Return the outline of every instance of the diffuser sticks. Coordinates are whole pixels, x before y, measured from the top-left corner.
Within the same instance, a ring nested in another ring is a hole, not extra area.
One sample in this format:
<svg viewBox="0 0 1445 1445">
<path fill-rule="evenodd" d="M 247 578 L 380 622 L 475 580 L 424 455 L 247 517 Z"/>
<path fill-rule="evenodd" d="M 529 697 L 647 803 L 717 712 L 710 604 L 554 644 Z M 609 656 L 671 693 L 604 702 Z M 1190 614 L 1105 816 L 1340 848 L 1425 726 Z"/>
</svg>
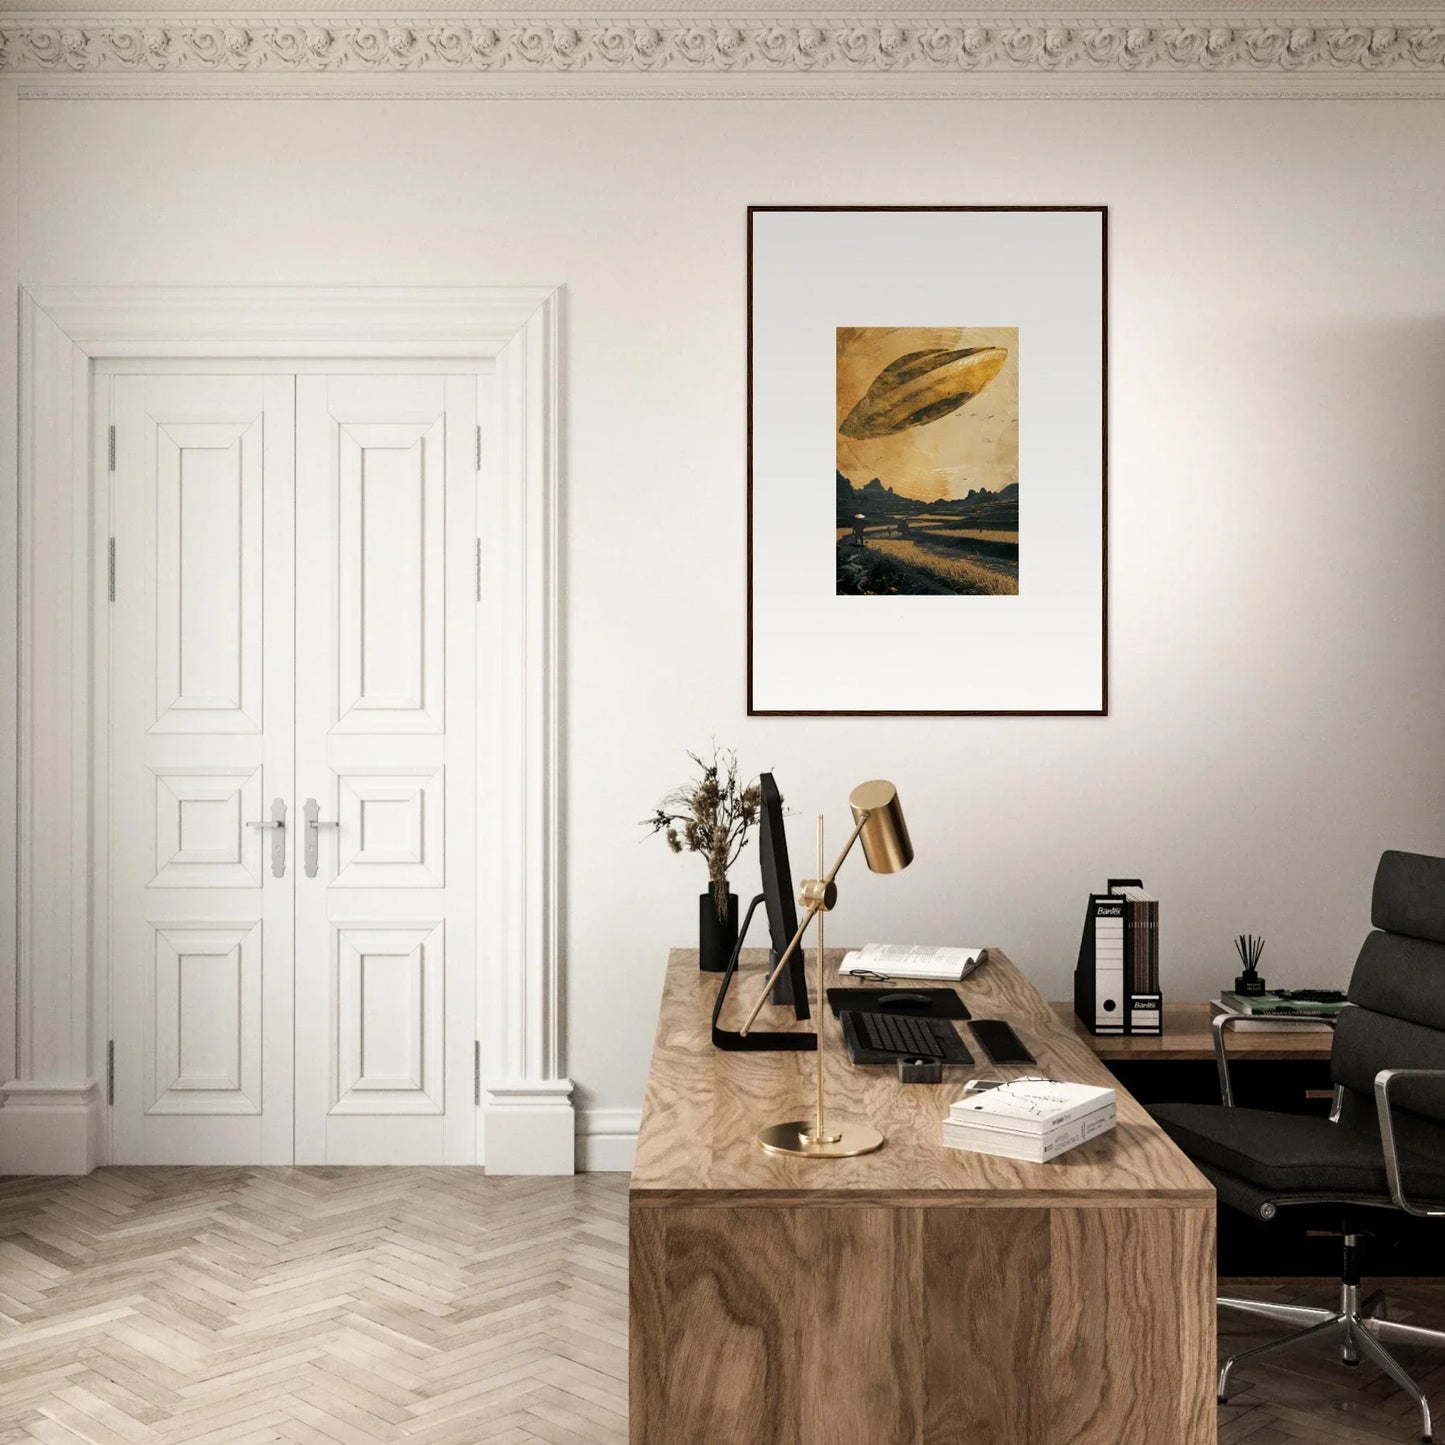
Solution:
<svg viewBox="0 0 1445 1445">
<path fill-rule="evenodd" d="M 1249 934 L 1241 934 L 1233 941 L 1244 970 L 1236 979 L 1235 992 L 1247 996 L 1256 996 L 1266 992 L 1265 981 L 1257 974 L 1258 966 L 1265 942 L 1264 938 Z"/>
</svg>

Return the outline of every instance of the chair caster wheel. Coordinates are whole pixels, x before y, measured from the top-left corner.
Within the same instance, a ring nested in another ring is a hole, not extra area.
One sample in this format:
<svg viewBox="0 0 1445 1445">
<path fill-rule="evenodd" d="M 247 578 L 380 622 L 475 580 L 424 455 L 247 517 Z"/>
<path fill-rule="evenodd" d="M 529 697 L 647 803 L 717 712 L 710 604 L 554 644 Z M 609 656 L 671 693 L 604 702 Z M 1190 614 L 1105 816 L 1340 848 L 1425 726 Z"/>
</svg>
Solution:
<svg viewBox="0 0 1445 1445">
<path fill-rule="evenodd" d="M 1342 1359 L 1341 1363 L 1350 1368 L 1358 1368 L 1361 1362 L 1359 1359 Z"/>
<path fill-rule="evenodd" d="M 1222 1405 L 1227 1403 L 1227 1397 L 1221 1394 L 1222 1395 L 1217 1395 L 1217 1403 Z"/>
</svg>

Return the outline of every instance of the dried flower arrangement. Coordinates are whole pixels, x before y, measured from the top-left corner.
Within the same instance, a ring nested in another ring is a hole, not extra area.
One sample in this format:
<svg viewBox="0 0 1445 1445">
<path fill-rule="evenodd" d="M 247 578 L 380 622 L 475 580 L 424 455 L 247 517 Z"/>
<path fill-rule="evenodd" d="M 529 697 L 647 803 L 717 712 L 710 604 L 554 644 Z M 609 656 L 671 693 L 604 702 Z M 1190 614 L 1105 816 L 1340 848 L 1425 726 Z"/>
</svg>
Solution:
<svg viewBox="0 0 1445 1445">
<path fill-rule="evenodd" d="M 757 782 L 740 784 L 736 752 L 714 746 L 711 761 L 689 751 L 688 756 L 699 768 L 699 778 L 682 784 L 664 797 L 651 816 L 640 824 L 652 835 L 661 831 L 673 853 L 693 852 L 705 856 L 714 902 L 720 923 L 728 917 L 729 871 L 746 846 L 750 830 L 759 822 L 760 792 Z"/>
</svg>

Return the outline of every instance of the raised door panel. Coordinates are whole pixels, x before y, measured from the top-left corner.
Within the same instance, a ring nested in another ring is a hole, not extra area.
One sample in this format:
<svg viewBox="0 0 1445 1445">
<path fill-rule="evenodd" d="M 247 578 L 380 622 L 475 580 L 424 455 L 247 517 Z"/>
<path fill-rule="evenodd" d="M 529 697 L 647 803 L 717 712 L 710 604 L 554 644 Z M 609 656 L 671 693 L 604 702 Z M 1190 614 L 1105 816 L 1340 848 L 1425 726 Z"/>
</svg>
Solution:
<svg viewBox="0 0 1445 1445">
<path fill-rule="evenodd" d="M 442 1082 L 445 957 L 444 923 L 345 925 L 335 928 L 336 1073 L 330 1112 L 336 1114 L 438 1115 L 445 1109 Z"/>
<path fill-rule="evenodd" d="M 298 596 L 297 793 L 302 809 L 314 798 L 319 828 L 306 838 L 297 899 L 298 1015 L 326 1021 L 327 1048 L 297 1053 L 297 1163 L 468 1163 L 475 1158 L 472 1054 L 475 971 L 475 636 L 476 376 L 353 374 L 298 378 Z"/>
<path fill-rule="evenodd" d="M 292 1160 L 292 847 L 283 848 L 283 876 L 273 873 L 270 829 L 273 800 L 293 798 L 293 572 L 294 380 L 289 377 L 177 375 L 103 377 L 116 429 L 116 468 L 109 481 L 116 548 L 116 597 L 111 612 L 110 936 L 115 1080 L 111 1156 L 116 1163 L 288 1163 Z"/>
<path fill-rule="evenodd" d="M 170 423 L 151 417 L 156 475 L 156 732 L 261 732 L 262 582 L 262 418 L 243 423 Z"/>
<path fill-rule="evenodd" d="M 336 772 L 338 806 L 337 869 L 332 886 L 338 888 L 441 888 L 445 883 L 445 768 L 343 771 Z"/>
<path fill-rule="evenodd" d="M 263 887 L 266 851 L 263 831 L 249 826 L 250 820 L 264 818 L 262 768 L 184 767 L 151 768 L 154 779 L 153 835 L 155 842 L 154 870 L 148 888 L 230 887 L 257 888 Z"/>
<path fill-rule="evenodd" d="M 200 925 L 183 921 L 153 924 L 156 947 L 150 1018 L 154 1029 L 146 1052 L 152 1067 L 148 1115 L 259 1115 L 261 1111 L 261 994 L 262 922 Z"/>
<path fill-rule="evenodd" d="M 426 423 L 349 423 L 336 426 L 337 488 L 335 520 L 338 546 L 337 651 L 330 661 L 337 685 L 335 732 L 385 735 L 403 732 L 440 733 L 444 728 L 444 509 L 445 418 Z"/>
</svg>

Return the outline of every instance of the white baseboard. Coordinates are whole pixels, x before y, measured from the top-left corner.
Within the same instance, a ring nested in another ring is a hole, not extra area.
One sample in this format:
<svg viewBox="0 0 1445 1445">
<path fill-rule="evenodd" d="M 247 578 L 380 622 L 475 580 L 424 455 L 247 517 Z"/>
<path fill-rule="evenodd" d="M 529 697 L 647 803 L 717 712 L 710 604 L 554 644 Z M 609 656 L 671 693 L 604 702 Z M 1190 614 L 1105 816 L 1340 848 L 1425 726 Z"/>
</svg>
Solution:
<svg viewBox="0 0 1445 1445">
<path fill-rule="evenodd" d="M 496 1175 L 570 1175 L 576 1171 L 576 1116 L 571 1100 L 572 1083 L 566 1079 L 537 1082 L 488 1082 L 484 1116 L 484 1154 L 486 1173 Z"/>
<path fill-rule="evenodd" d="M 94 1080 L 57 1084 L 15 1079 L 0 1088 L 4 1106 L 0 1106 L 0 1175 L 85 1175 L 95 1168 L 100 1159 L 102 1113 L 99 1088 Z"/>
<path fill-rule="evenodd" d="M 583 1172 L 631 1172 L 640 1125 L 641 1109 L 594 1109 L 580 1112 L 578 1117 L 577 1150 L 577 1169 Z"/>
<path fill-rule="evenodd" d="M 569 1091 L 500 1086 L 490 1091 L 486 1113 L 486 1169 L 491 1174 L 568 1174 L 574 1172 L 630 1172 L 640 1125 L 641 1109 L 598 1109 L 574 1111 Z M 16 1081 L 3 1087 L 4 1105 L 0 1109 L 0 1175 L 57 1175 L 89 1173 L 100 1160 L 102 1113 L 98 1086 L 92 1081 L 73 1086 Z"/>
</svg>

